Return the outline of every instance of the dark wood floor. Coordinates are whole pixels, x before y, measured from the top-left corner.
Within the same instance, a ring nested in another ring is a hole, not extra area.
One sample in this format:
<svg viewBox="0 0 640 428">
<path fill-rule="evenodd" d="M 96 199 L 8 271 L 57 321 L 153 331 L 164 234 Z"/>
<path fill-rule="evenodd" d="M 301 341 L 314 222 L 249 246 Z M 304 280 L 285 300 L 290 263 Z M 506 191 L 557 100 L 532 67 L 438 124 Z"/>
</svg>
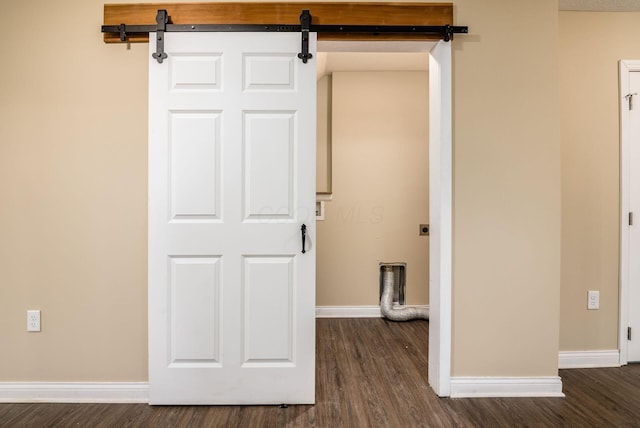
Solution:
<svg viewBox="0 0 640 428">
<path fill-rule="evenodd" d="M 143 404 L 0 404 L 0 427 L 331 427 L 486 427 L 640 427 L 640 365 L 632 365 L 621 368 L 565 370 L 561 371 L 566 398 L 440 399 L 429 389 L 427 381 L 427 322 L 394 323 L 379 319 L 320 319 L 317 331 L 317 404 L 313 406 L 291 406 L 282 409 L 277 406 L 174 406 L 153 407 Z"/>
</svg>

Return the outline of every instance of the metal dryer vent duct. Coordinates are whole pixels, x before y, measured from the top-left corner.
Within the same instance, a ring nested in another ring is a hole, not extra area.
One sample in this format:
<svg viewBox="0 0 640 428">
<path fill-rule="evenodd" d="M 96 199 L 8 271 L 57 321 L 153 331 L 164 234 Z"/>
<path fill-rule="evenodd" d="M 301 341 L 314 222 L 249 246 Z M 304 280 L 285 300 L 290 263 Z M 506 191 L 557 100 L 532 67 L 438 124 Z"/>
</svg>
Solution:
<svg viewBox="0 0 640 428">
<path fill-rule="evenodd" d="M 393 308 L 393 300 L 395 280 L 393 265 L 382 265 L 383 285 L 383 289 L 380 304 L 382 315 L 392 321 L 405 321 L 417 319 L 429 320 L 429 312 L 427 308 L 406 307 L 400 308 Z"/>
<path fill-rule="evenodd" d="M 383 280 L 385 267 L 392 269 L 394 277 L 393 281 L 392 304 L 396 306 L 405 306 L 406 276 L 406 263 L 402 262 L 392 262 L 394 263 L 385 262 L 380 264 L 379 273 L 379 298 L 381 300 L 384 289 L 384 282 Z"/>
</svg>

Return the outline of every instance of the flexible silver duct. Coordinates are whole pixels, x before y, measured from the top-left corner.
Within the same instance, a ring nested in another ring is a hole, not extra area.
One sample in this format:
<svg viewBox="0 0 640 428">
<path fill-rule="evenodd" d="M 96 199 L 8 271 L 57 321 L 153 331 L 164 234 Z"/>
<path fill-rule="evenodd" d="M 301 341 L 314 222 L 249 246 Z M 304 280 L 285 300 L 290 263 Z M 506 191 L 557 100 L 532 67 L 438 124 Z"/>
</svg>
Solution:
<svg viewBox="0 0 640 428">
<path fill-rule="evenodd" d="M 393 294 L 395 278 L 392 267 L 388 266 L 383 266 L 383 290 L 380 305 L 383 316 L 393 321 L 406 321 L 416 319 L 429 319 L 429 314 L 428 309 L 424 308 L 407 307 L 394 309 L 393 306 Z"/>
</svg>

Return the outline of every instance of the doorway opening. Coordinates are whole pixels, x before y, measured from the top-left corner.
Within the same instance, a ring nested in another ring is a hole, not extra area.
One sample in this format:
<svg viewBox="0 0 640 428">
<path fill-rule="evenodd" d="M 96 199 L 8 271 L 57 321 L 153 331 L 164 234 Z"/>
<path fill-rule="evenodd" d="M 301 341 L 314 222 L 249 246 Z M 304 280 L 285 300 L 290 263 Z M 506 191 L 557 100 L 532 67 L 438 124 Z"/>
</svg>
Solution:
<svg viewBox="0 0 640 428">
<path fill-rule="evenodd" d="M 318 317 L 345 317 L 379 316 L 378 302 L 378 269 L 380 263 L 407 263 L 407 303 L 411 305 L 429 305 L 432 312 L 429 328 L 429 383 L 439 396 L 448 396 L 450 375 L 451 211 L 451 176 L 450 45 L 443 42 L 352 42 L 320 42 L 318 52 L 318 152 L 317 183 L 319 211 L 322 217 L 318 223 L 318 254 L 317 283 Z M 421 225 L 432 224 L 430 236 L 421 236 Z"/>
<path fill-rule="evenodd" d="M 317 305 L 321 307 L 332 306 L 343 309 L 343 315 L 350 316 L 349 308 L 370 309 L 372 317 L 378 315 L 381 265 L 403 265 L 407 284 L 406 305 L 428 305 L 429 265 L 428 261 L 429 237 L 420 233 L 420 224 L 428 224 L 429 206 L 428 147 L 428 54 L 416 52 L 318 52 L 317 192 L 324 205 L 324 220 L 317 221 Z"/>
</svg>

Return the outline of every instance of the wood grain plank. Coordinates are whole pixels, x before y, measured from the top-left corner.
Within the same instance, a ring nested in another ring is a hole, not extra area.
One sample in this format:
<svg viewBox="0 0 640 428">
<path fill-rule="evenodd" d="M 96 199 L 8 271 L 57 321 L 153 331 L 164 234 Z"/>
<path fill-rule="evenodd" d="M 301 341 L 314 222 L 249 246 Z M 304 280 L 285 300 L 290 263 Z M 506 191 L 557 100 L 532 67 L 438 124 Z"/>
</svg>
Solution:
<svg viewBox="0 0 640 428">
<path fill-rule="evenodd" d="M 104 25 L 118 25 L 122 23 L 129 25 L 155 25 L 155 18 L 158 9 L 167 9 L 173 24 L 271 24 L 292 25 L 299 24 L 299 17 L 302 9 L 310 9 L 314 24 L 327 25 L 441 25 L 453 24 L 453 7 L 451 3 L 341 3 L 319 2 L 257 3 L 223 3 L 160 3 L 138 4 L 104 4 Z M 340 34 L 323 34 L 318 37 L 324 40 L 371 40 L 382 39 L 386 40 L 433 39 L 433 36 L 427 37 L 412 34 L 406 35 L 386 35 L 376 36 Z M 131 34 L 128 42 L 148 42 L 148 36 Z M 104 40 L 108 43 L 122 43 L 119 38 L 111 34 L 104 34 Z"/>
</svg>

